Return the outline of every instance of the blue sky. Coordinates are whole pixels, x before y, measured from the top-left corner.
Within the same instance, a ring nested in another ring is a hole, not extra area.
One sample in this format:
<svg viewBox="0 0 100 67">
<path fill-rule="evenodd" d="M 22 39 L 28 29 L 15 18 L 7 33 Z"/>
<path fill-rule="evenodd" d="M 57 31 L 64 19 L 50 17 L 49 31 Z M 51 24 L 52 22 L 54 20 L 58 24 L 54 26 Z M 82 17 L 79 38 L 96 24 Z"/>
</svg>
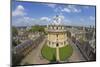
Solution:
<svg viewBox="0 0 100 67">
<path fill-rule="evenodd" d="M 41 25 L 45 25 L 50 24 L 52 20 L 55 15 L 59 15 L 60 16 L 62 20 L 62 24 L 70 25 L 74 25 L 83 26 L 95 25 L 95 7 L 93 6 L 85 6 L 79 5 L 63 4 L 47 3 L 40 3 L 36 2 L 38 3 L 34 2 L 36 3 L 32 2 L 25 2 L 13 1 L 12 4 L 12 25 L 17 26 L 28 26 L 37 24 Z"/>
</svg>

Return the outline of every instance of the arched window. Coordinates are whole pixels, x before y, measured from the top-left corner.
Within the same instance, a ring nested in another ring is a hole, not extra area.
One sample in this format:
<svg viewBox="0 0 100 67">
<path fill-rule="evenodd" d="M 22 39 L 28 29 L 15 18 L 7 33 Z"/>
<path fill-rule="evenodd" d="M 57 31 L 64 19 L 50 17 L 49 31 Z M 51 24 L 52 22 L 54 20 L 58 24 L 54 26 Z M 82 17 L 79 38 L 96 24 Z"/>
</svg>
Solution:
<svg viewBox="0 0 100 67">
<path fill-rule="evenodd" d="M 57 42 L 56 46 L 58 47 L 59 45 Z"/>
<path fill-rule="evenodd" d="M 58 30 L 58 27 L 55 28 Z"/>
</svg>

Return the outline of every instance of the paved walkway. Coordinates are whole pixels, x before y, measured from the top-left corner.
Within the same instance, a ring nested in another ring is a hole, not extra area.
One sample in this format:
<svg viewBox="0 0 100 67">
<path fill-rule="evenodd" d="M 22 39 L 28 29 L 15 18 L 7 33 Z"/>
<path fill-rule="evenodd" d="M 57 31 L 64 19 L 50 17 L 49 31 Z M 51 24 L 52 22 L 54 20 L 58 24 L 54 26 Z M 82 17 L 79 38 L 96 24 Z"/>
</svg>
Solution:
<svg viewBox="0 0 100 67">
<path fill-rule="evenodd" d="M 80 52 L 77 46 L 76 47 L 76 43 L 75 45 L 70 39 L 70 45 L 72 46 L 73 50 L 73 54 L 72 55 L 68 60 L 68 62 L 77 62 L 82 61 L 86 61 Z"/>
<path fill-rule="evenodd" d="M 41 56 L 41 50 L 43 46 L 45 43 L 46 39 L 44 39 L 42 43 L 35 49 L 34 48 L 32 52 L 31 52 L 22 60 L 21 65 L 26 64 L 42 64 L 49 63 L 49 61 L 45 59 Z"/>
<path fill-rule="evenodd" d="M 56 57 L 57 61 L 60 61 L 59 52 L 59 47 L 56 47 Z"/>
</svg>

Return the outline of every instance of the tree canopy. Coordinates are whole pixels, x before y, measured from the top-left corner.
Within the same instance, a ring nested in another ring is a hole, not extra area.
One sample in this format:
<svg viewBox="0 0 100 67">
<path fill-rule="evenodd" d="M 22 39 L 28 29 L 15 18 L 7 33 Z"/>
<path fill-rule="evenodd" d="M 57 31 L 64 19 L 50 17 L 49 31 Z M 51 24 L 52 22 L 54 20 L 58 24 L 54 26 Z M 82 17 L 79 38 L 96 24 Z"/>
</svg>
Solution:
<svg viewBox="0 0 100 67">
<path fill-rule="evenodd" d="M 18 32 L 16 28 L 14 27 L 12 27 L 12 36 L 14 36 L 18 35 Z"/>
<path fill-rule="evenodd" d="M 35 25 L 37 26 L 32 26 L 32 28 L 28 31 L 35 32 L 45 32 L 44 27 L 42 26 Z"/>
</svg>

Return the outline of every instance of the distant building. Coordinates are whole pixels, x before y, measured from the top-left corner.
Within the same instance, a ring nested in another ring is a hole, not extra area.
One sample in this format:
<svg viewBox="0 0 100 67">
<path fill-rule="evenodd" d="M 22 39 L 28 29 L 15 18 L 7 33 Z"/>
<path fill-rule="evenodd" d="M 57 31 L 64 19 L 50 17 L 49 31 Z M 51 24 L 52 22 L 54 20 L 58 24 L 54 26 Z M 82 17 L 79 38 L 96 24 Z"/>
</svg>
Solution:
<svg viewBox="0 0 100 67">
<path fill-rule="evenodd" d="M 78 46 L 82 54 L 83 54 L 83 56 L 87 59 L 87 61 L 93 61 L 96 60 L 96 40 L 95 40 L 96 35 L 95 35 L 95 29 L 92 29 L 90 28 L 92 31 L 84 32 L 83 35 L 81 35 L 82 36 L 85 37 L 85 40 L 82 42 L 78 40 L 78 41 L 76 41 L 76 45 Z M 87 38 L 87 36 L 89 37 Z M 79 36 L 80 36 L 80 35 Z M 84 35 L 85 35 L 85 36 Z"/>
</svg>

